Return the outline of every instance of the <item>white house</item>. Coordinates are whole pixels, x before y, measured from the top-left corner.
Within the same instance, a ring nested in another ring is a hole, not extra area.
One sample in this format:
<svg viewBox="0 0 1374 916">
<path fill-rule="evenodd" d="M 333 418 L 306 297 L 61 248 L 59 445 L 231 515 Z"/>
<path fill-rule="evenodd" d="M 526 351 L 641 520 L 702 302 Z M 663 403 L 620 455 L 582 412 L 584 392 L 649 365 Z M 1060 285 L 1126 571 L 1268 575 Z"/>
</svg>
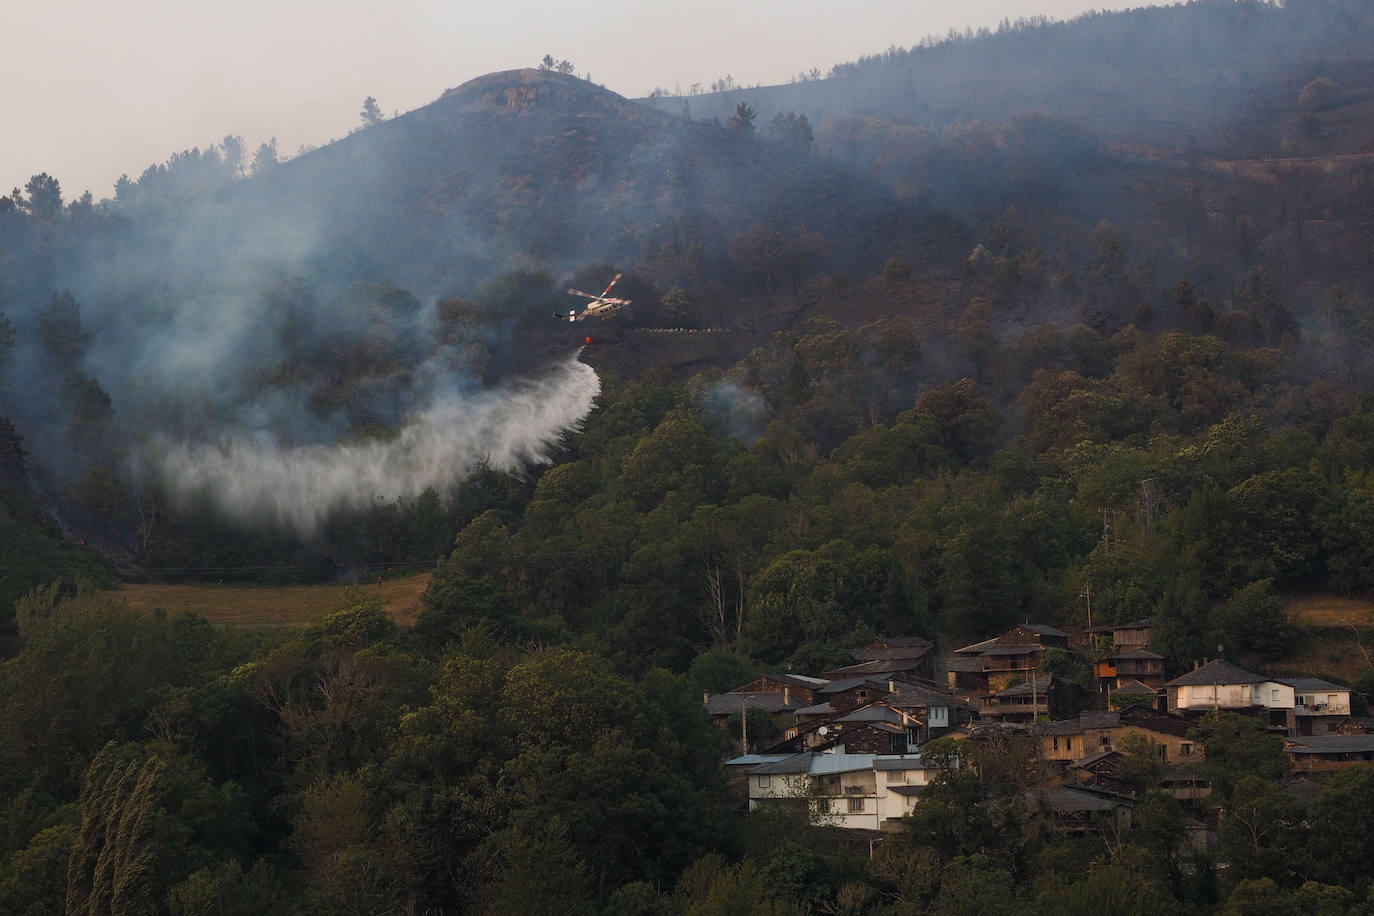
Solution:
<svg viewBox="0 0 1374 916">
<path fill-rule="evenodd" d="M 1294 729 L 1295 692 L 1291 683 L 1246 670 L 1224 660 L 1215 660 L 1165 684 L 1169 712 L 1186 715 L 1197 715 L 1218 709 L 1261 715 L 1269 725 Z"/>
<path fill-rule="evenodd" d="M 934 779 L 940 768 L 914 754 L 892 755 L 802 752 L 780 760 L 761 764 L 748 770 L 750 809 L 769 804 L 805 804 L 814 823 L 857 829 L 881 830 L 885 821 L 902 817 L 915 805 L 920 789 Z"/>
<path fill-rule="evenodd" d="M 1329 734 L 1351 715 L 1350 689 L 1318 678 L 1284 678 L 1295 690 L 1296 733 L 1303 736 Z"/>
</svg>

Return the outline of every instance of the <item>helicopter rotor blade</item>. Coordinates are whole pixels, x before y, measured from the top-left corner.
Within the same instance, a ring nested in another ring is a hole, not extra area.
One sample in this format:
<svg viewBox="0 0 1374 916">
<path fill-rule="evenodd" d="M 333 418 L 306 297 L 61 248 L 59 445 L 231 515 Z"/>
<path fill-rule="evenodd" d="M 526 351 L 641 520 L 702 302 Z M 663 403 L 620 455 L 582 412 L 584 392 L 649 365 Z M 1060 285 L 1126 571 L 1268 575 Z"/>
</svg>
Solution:
<svg viewBox="0 0 1374 916">
<path fill-rule="evenodd" d="M 611 289 L 621 278 L 624 274 L 618 273 L 610 282 L 599 298 L 605 298 Z"/>
</svg>

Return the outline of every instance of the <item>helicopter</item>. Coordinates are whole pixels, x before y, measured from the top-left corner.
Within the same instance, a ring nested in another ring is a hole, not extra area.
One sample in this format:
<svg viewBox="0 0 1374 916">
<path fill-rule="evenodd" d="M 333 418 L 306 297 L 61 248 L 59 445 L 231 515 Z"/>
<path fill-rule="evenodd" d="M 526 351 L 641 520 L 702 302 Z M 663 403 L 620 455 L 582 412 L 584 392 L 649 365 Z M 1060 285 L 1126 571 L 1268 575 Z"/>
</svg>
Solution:
<svg viewBox="0 0 1374 916">
<path fill-rule="evenodd" d="M 624 274 L 617 273 L 600 295 L 596 295 L 572 288 L 567 289 L 568 294 L 584 297 L 591 300 L 582 311 L 571 309 L 565 314 L 555 313 L 554 318 L 575 322 L 594 317 L 604 317 L 630 304 L 630 300 L 609 297 L 610 291 Z"/>
</svg>

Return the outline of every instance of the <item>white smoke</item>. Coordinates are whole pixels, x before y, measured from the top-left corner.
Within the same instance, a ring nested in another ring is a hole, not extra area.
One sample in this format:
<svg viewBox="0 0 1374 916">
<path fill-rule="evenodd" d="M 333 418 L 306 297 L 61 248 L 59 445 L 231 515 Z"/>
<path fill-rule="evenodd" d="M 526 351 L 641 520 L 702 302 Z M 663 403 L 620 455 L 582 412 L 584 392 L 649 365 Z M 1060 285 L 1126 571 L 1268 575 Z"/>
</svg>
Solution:
<svg viewBox="0 0 1374 916">
<path fill-rule="evenodd" d="M 697 403 L 712 416 L 718 427 L 724 434 L 738 439 L 745 444 L 753 444 L 763 435 L 767 417 L 766 405 L 761 395 L 728 378 L 715 381 L 698 392 Z"/>
<path fill-rule="evenodd" d="M 394 440 L 282 447 L 268 433 L 240 432 L 224 436 L 216 444 L 176 442 L 160 435 L 138 458 L 158 469 L 171 494 L 182 498 L 205 491 L 223 512 L 245 524 L 276 523 L 305 537 L 318 533 L 332 510 L 364 507 L 379 499 L 388 501 L 415 497 L 431 486 L 442 493 L 484 461 L 496 468 L 510 470 L 546 461 L 563 432 L 577 427 L 589 411 L 601 385 L 595 371 L 573 356 L 541 377 L 519 381 L 497 390 L 465 396 L 455 393 L 437 396 L 430 405 L 415 413 Z"/>
</svg>

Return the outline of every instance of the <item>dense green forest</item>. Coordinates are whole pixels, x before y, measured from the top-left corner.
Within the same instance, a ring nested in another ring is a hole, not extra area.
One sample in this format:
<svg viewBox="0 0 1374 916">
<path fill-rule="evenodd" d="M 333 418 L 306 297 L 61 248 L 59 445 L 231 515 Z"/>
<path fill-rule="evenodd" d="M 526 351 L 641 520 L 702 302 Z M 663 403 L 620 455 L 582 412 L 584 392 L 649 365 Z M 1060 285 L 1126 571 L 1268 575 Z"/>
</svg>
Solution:
<svg viewBox="0 0 1374 916">
<path fill-rule="evenodd" d="M 1014 803 L 1033 778 L 1012 747 L 980 763 L 984 781 L 956 772 L 926 792 L 908 833 L 886 840 L 872 859 L 820 826 L 729 813 L 719 793 L 725 738 L 700 711 L 700 691 L 726 688 L 767 667 L 816 670 L 844 660 L 843 649 L 877 632 L 983 635 L 1026 616 L 1075 623 L 1083 584 L 1093 582 L 1097 613 L 1117 620 L 1152 615 L 1171 656 L 1279 657 L 1291 639 L 1274 588 L 1367 589 L 1368 412 L 1331 403 L 1321 428 L 1280 421 L 1283 405 L 1312 392 L 1285 379 L 1290 358 L 1278 351 L 1237 351 L 1205 335 L 1101 336 L 1084 327 L 1043 330 L 1002 353 L 1055 352 L 1064 362 L 1022 380 L 1019 416 L 1003 421 L 988 388 L 966 379 L 926 389 L 911 406 L 873 425 L 860 413 L 911 359 L 915 335 L 816 322 L 801 336 L 784 335 L 733 370 L 679 383 L 665 374 L 609 385 L 551 468 L 528 479 L 487 469 L 464 482 L 455 550 L 440 563 L 416 626 L 402 633 L 373 606 L 347 607 L 299 634 L 220 631 L 190 616 L 143 616 L 93 589 L 37 588 L 16 604 L 20 652 L 4 665 L 0 752 L 9 839 L 1 895 L 16 912 L 241 912 L 545 911 L 666 912 L 983 912 L 1003 906 L 1057 913 L 1117 901 L 1192 911 L 1222 900 L 1235 913 L 1321 905 L 1352 913 L 1374 877 L 1348 818 L 1366 809 L 1374 772 L 1350 770 L 1301 802 L 1265 781 L 1287 766 L 1275 742 L 1248 720 L 1215 722 L 1228 736 L 1208 745 L 1214 784 L 1233 784 L 1215 856 L 1181 860 L 1177 845 L 1194 813 L 1149 790 L 1160 775 L 1141 761 L 1139 826 L 1127 836 L 1059 838 L 1049 820 Z M 724 389 L 759 390 L 763 433 L 750 446 L 718 432 Z M 1203 373 L 1235 399 L 1217 407 L 1193 403 L 1186 381 Z"/>
<path fill-rule="evenodd" d="M 72 199 L 45 173 L 0 200 L 0 911 L 19 913 L 1071 913 L 1084 912 L 1365 913 L 1374 911 L 1373 768 L 1287 783 L 1282 742 L 1248 719 L 1214 715 L 1196 725 L 1214 794 L 1198 804 L 1165 795 L 1158 761 L 1133 750 L 1122 772 L 1137 800 L 1133 829 L 1068 832 L 1024 794 L 1046 775 L 1024 741 L 963 747 L 896 833 L 873 845 L 785 810 L 731 811 L 720 768 L 734 744 L 703 712 L 701 698 L 767 672 L 822 673 L 874 636 L 911 635 L 959 646 L 1027 620 L 1073 627 L 1151 619 L 1153 646 L 1179 671 L 1204 657 L 1352 683 L 1362 706 L 1374 672 L 1282 669 L 1317 639 L 1284 612 L 1292 593 L 1374 597 L 1374 274 L 1369 271 L 1369 10 L 1334 0 L 1269 4 L 1210 0 L 1170 9 L 1027 23 L 865 59 L 798 86 L 636 104 L 557 71 L 495 73 L 289 162 L 230 137 L 121 181 L 112 200 Z M 420 616 L 404 629 L 362 597 L 301 630 L 219 628 L 176 609 L 137 613 L 104 589 L 122 580 L 269 583 L 350 579 L 431 569 Z M 935 84 L 911 92 L 914 71 L 961 82 L 987 58 L 1012 76 L 1075 41 L 1094 50 L 1034 96 L 1032 80 L 961 114 L 981 82 L 937 105 Z M 600 289 L 617 272 L 632 307 L 602 322 L 565 323 L 569 288 Z M 1102 92 L 1112 116 L 1075 119 L 1093 61 L 1134 38 Z M 1189 844 L 1205 825 L 1216 845 Z"/>
</svg>

